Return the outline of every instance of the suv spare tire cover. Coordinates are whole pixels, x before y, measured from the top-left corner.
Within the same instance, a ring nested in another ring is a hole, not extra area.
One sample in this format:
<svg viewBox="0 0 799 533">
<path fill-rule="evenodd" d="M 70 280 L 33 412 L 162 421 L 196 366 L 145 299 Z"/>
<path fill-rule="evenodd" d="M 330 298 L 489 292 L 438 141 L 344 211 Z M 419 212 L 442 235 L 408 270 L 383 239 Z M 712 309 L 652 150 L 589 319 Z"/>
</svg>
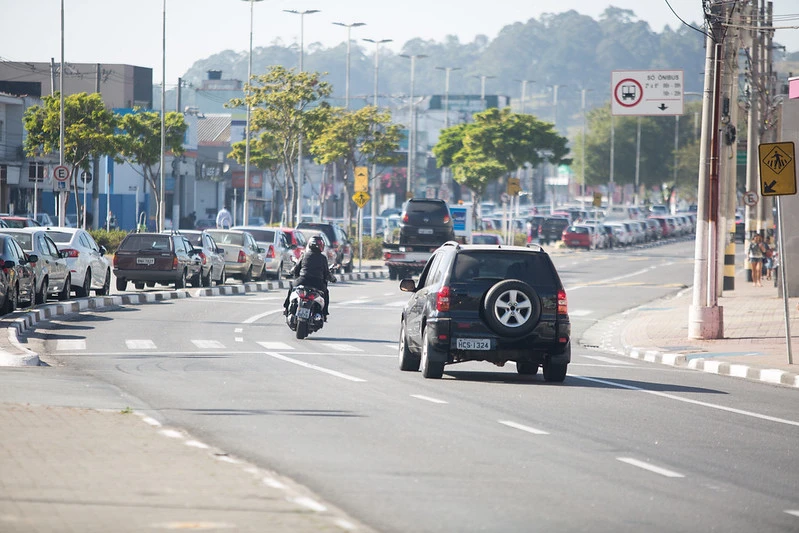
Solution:
<svg viewBox="0 0 799 533">
<path fill-rule="evenodd" d="M 503 280 L 487 291 L 483 306 L 483 310 L 485 319 L 489 328 L 499 335 L 509 337 L 519 337 L 530 333 L 539 321 L 541 313 L 541 305 L 538 295 L 530 285 L 519 280 Z"/>
</svg>

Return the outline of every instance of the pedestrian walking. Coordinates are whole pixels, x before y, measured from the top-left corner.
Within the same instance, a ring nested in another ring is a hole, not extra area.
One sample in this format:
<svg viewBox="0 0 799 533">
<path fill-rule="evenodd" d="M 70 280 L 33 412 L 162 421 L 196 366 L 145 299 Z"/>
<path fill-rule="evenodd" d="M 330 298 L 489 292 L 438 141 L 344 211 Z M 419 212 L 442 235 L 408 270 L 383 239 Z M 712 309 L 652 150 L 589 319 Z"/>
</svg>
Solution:
<svg viewBox="0 0 799 533">
<path fill-rule="evenodd" d="M 763 262 L 765 255 L 765 250 L 762 237 L 760 234 L 756 234 L 752 239 L 748 248 L 748 257 L 751 265 L 752 277 L 753 286 L 762 286 L 762 274 Z"/>
<path fill-rule="evenodd" d="M 217 228 L 225 229 L 229 229 L 233 223 L 231 213 L 224 206 L 218 213 L 216 219 L 216 224 Z"/>
</svg>

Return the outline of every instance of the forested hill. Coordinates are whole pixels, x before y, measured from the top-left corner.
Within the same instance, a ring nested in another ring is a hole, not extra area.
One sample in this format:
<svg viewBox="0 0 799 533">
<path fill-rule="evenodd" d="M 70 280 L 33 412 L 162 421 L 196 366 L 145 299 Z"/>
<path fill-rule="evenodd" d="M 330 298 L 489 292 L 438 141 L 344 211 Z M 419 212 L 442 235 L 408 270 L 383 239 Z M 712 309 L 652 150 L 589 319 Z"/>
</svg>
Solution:
<svg viewBox="0 0 799 533">
<path fill-rule="evenodd" d="M 601 105 L 608 101 L 611 71 L 621 69 L 683 69 L 687 91 L 701 91 L 704 62 L 704 36 L 698 31 L 678 23 L 656 30 L 637 18 L 633 11 L 610 7 L 597 20 L 574 11 L 546 14 L 539 18 L 506 26 L 494 40 L 480 35 L 467 44 L 452 35 L 442 42 L 413 39 L 404 43 L 401 54 L 423 54 L 429 57 L 416 61 L 415 95 L 444 94 L 445 73 L 435 67 L 453 67 L 450 82 L 450 94 L 480 94 L 480 76 L 486 76 L 486 94 L 506 94 L 515 100 L 521 96 L 521 80 L 536 80 L 527 86 L 527 111 L 549 120 L 552 106 L 552 86 L 560 84 L 558 99 L 565 105 L 580 106 L 580 88 L 591 89 L 587 94 L 588 107 Z M 345 85 L 346 44 L 342 43 L 336 47 L 326 48 L 314 43 L 306 45 L 304 69 L 328 73 L 328 79 L 334 86 L 334 97 L 343 100 Z M 374 45 L 354 40 L 351 52 L 351 97 L 355 106 L 360 102 L 371 103 L 374 84 L 373 56 Z M 207 70 L 221 70 L 225 79 L 247 79 L 247 53 L 227 50 L 197 61 L 183 78 L 195 86 L 206 77 Z M 389 50 L 380 49 L 379 94 L 399 96 L 408 95 L 410 82 L 410 61 Z M 263 73 L 269 65 L 298 66 L 297 44 L 274 43 L 261 48 L 256 41 L 253 51 L 253 74 Z"/>
</svg>

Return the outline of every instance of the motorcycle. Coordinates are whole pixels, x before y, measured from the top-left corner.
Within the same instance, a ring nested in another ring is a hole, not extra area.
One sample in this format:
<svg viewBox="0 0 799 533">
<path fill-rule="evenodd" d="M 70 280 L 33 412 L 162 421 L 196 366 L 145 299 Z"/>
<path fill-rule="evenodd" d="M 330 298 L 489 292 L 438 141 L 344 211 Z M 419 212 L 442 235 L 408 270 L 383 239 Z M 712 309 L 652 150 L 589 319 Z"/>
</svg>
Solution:
<svg viewBox="0 0 799 533">
<path fill-rule="evenodd" d="M 325 304 L 324 292 L 316 288 L 299 285 L 292 289 L 291 293 L 286 321 L 290 329 L 296 332 L 296 338 L 302 340 L 312 333 L 322 329 L 324 325 L 324 317 L 323 312 Z M 335 277 L 330 282 L 336 282 Z"/>
</svg>

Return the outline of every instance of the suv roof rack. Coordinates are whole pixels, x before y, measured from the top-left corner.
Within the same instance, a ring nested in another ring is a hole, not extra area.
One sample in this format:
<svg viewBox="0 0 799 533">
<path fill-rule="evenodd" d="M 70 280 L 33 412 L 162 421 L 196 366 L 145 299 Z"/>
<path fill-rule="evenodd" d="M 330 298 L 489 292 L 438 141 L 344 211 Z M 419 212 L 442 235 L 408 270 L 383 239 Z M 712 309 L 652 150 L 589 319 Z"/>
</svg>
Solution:
<svg viewBox="0 0 799 533">
<path fill-rule="evenodd" d="M 526 244 L 527 249 L 528 248 L 535 249 L 535 251 L 544 252 L 543 248 L 540 244 L 531 242 Z"/>
</svg>

